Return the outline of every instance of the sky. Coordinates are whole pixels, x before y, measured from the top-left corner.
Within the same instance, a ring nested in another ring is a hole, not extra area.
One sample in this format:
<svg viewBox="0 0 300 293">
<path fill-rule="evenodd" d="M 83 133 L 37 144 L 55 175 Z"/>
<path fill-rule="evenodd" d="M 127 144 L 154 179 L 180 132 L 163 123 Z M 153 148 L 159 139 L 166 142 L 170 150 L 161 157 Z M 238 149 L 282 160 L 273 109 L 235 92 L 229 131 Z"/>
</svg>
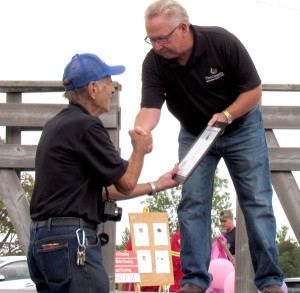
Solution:
<svg viewBox="0 0 300 293">
<path fill-rule="evenodd" d="M 144 57 L 151 47 L 143 41 L 146 35 L 144 24 L 144 11 L 153 0 L 113 0 L 107 1 L 95 0 L 53 0 L 49 1 L 39 0 L 0 0 L 0 25 L 1 31 L 0 80 L 61 80 L 64 68 L 76 53 L 95 53 L 109 65 L 125 65 L 126 73 L 112 78 L 123 86 L 120 95 L 121 117 L 120 145 L 122 158 L 129 159 L 132 150 L 128 130 L 133 128 L 135 115 L 139 112 L 141 84 L 141 68 Z M 221 26 L 233 33 L 243 42 L 253 59 L 263 83 L 299 84 L 300 52 L 299 30 L 300 24 L 300 4 L 298 0 L 181 0 L 189 15 L 192 24 L 207 26 Z M 177 156 L 179 123 L 168 112 L 164 106 L 159 126 L 153 131 L 154 147 L 153 152 L 146 156 L 140 182 L 154 181 L 162 174 L 171 169 L 178 160 Z M 121 242 L 122 231 L 129 226 L 128 213 L 143 212 L 143 206 L 139 203 L 147 197 L 145 196 L 136 199 L 118 202 L 118 206 L 123 207 L 123 217 L 121 222 L 117 224 L 117 243 Z M 300 105 L 300 93 L 272 93 L 264 92 L 262 101 L 262 105 Z M 23 102 L 40 103 L 66 103 L 61 93 L 49 93 L 45 94 L 23 94 Z M 276 136 L 281 147 L 300 147 L 299 130 L 287 131 L 276 130 Z M 228 179 L 234 214 L 236 195 L 226 168 L 222 161 L 219 166 L 219 177 Z M 289 224 L 284 214 L 274 193 L 274 208 L 278 226 Z M 21 142 L 28 145 L 38 143 L 39 133 L 24 133 Z M 300 172 L 293 172 L 299 185 L 300 185 Z M 0 128 L 0 136 L 5 137 L 4 127 Z M 5 102 L 5 94 L 0 94 L 0 102 Z"/>
</svg>

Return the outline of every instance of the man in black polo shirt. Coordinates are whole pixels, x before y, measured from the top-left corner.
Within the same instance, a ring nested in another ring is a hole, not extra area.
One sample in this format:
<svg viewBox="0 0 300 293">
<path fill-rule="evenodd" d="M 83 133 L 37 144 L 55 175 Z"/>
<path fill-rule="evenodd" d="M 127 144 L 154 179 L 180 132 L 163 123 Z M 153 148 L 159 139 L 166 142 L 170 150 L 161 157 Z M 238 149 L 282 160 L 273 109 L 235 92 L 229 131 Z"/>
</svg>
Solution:
<svg viewBox="0 0 300 293">
<path fill-rule="evenodd" d="M 109 293 L 109 281 L 102 262 L 101 245 L 97 232 L 97 226 L 103 219 L 102 211 L 103 201 L 108 198 L 112 200 L 131 198 L 145 194 L 151 194 L 178 185 L 171 177 L 177 172 L 178 167 L 160 177 L 157 181 L 136 185 L 141 171 L 144 157 L 152 143 L 152 136 L 141 131 L 129 131 L 133 148 L 132 155 L 128 161 L 123 160 L 119 155 L 110 139 L 107 131 L 99 118 L 101 114 L 110 110 L 110 99 L 115 91 L 110 75 L 122 74 L 125 70 L 125 66 L 108 66 L 98 56 L 91 54 L 81 54 L 74 56 L 64 71 L 63 83 L 66 91 L 64 95 L 71 104 L 46 123 L 36 152 L 36 179 L 30 207 L 30 211 L 32 220 L 28 258 L 31 276 L 36 285 L 38 292 L 103 293 Z"/>
<path fill-rule="evenodd" d="M 175 0 L 158 0 L 149 5 L 145 13 L 145 23 L 147 34 L 145 41 L 152 46 L 143 63 L 142 78 L 142 96 L 141 109 L 136 118 L 135 126 L 151 132 L 159 122 L 162 105 L 166 102 L 168 109 L 181 123 L 179 138 L 179 158 L 180 160 L 207 124 L 211 126 L 217 121 L 228 123 L 223 135 L 218 139 L 187 181 L 183 184 L 181 201 L 178 208 L 181 239 L 181 263 L 184 276 L 181 280 L 181 288 L 177 293 L 194 293 L 203 292 L 209 287 L 212 277 L 208 272 L 211 252 L 211 212 L 214 174 L 219 160 L 223 157 L 231 175 L 245 218 L 249 241 L 250 250 L 255 272 L 255 285 L 264 293 L 282 293 L 283 274 L 278 267 L 278 251 L 275 243 L 276 225 L 272 205 L 272 191 L 267 148 L 262 117 L 258 104 L 262 93 L 261 81 L 254 65 L 246 49 L 234 35 L 220 27 L 203 27 L 191 25 L 186 10 Z"/>
</svg>

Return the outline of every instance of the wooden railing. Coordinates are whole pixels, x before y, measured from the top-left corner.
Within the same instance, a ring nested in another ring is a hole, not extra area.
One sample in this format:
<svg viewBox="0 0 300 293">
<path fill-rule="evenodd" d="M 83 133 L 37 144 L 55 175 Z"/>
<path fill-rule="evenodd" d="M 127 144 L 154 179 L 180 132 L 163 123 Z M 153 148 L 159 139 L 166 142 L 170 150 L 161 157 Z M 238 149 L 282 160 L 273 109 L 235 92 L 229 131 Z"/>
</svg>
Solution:
<svg viewBox="0 0 300 293">
<path fill-rule="evenodd" d="M 37 92 L 60 92 L 64 90 L 61 81 L 0 81 L 0 92 L 6 93 L 6 103 L 0 103 L 0 126 L 5 126 L 6 130 L 5 144 L 0 144 L 0 193 L 25 251 L 27 250 L 29 235 L 29 226 L 30 220 L 28 203 L 21 187 L 17 173 L 24 170 L 34 170 L 34 164 L 36 145 L 21 145 L 21 132 L 31 130 L 42 130 L 44 123 L 66 106 L 62 104 L 28 104 L 22 103 L 22 93 Z M 300 129 L 300 106 L 262 106 L 265 127 L 266 131 L 272 176 L 272 183 L 298 241 L 300 240 L 300 212 L 300 191 L 291 171 L 300 171 L 300 147 L 284 148 L 279 146 L 273 129 Z M 236 292 L 256 293 L 257 289 L 253 286 L 253 271 L 249 253 L 247 238 L 243 216 L 238 207 L 237 216 L 237 243 L 236 282 Z M 114 83 L 117 90 L 111 102 L 111 111 L 100 117 L 109 132 L 115 146 L 119 148 L 120 113 L 118 92 L 121 88 L 119 83 Z M 111 241 L 110 245 L 103 247 L 104 263 L 110 277 L 111 289 L 114 285 L 114 262 L 115 240 L 115 225 L 108 226 Z M 263 91 L 290 92 L 300 91 L 300 84 L 263 84 Z M 295 137 L 295 141 L 300 139 Z"/>
</svg>

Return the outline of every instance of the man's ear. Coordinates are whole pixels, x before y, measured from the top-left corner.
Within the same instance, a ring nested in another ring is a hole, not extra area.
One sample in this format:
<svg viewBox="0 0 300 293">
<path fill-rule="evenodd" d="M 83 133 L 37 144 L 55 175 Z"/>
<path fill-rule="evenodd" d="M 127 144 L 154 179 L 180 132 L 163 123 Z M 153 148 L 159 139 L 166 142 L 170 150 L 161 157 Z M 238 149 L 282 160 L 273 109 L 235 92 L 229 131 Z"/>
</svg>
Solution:
<svg viewBox="0 0 300 293">
<path fill-rule="evenodd" d="M 95 99 L 95 97 L 97 93 L 98 87 L 95 81 L 93 81 L 89 83 L 88 86 L 88 90 L 89 96 L 93 99 Z"/>
<path fill-rule="evenodd" d="M 178 26 L 179 30 L 181 30 L 184 36 L 185 35 L 188 33 L 189 30 L 189 27 L 185 22 L 181 22 Z"/>
</svg>

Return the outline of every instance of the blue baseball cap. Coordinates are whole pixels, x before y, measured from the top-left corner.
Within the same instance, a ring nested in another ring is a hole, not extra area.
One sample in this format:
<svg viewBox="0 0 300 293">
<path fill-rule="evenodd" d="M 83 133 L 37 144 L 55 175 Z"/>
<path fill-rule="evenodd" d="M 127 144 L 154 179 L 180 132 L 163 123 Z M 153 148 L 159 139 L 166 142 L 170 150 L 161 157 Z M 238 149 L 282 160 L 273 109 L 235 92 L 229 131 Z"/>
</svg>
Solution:
<svg viewBox="0 0 300 293">
<path fill-rule="evenodd" d="M 76 88 L 82 87 L 88 84 L 92 81 L 96 81 L 108 75 L 116 75 L 121 74 L 125 71 L 125 67 L 123 65 L 113 66 L 109 66 L 102 60 L 96 55 L 89 53 L 82 54 L 76 54 L 69 63 L 66 67 L 64 71 L 63 79 L 67 79 L 72 83 L 64 85 L 66 91 Z"/>
</svg>

